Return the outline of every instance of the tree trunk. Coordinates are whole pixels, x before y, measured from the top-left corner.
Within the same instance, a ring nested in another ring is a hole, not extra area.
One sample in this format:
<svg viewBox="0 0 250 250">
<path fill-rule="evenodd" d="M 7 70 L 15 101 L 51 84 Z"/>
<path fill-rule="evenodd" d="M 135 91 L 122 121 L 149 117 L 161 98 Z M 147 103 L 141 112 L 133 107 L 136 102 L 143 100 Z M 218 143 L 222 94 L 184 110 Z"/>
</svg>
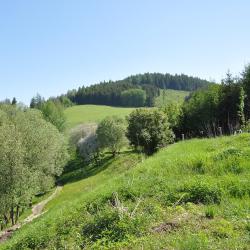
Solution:
<svg viewBox="0 0 250 250">
<path fill-rule="evenodd" d="M 17 223 L 19 216 L 20 212 L 19 214 L 19 205 L 17 205 L 16 210 L 16 218 L 15 223 Z"/>
<path fill-rule="evenodd" d="M 12 226 L 15 224 L 14 217 L 14 210 L 13 205 L 11 208 L 10 215 Z"/>
</svg>

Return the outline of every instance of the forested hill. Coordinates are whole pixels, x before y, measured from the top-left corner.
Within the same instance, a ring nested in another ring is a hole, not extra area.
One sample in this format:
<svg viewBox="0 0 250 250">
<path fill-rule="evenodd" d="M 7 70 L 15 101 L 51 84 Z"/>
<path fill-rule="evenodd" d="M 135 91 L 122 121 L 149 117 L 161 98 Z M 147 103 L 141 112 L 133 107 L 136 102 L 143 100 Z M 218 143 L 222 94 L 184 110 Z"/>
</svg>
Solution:
<svg viewBox="0 0 250 250">
<path fill-rule="evenodd" d="M 197 89 L 208 85 L 211 84 L 209 81 L 204 80 L 197 77 L 188 76 L 184 74 L 179 75 L 177 74 L 173 75 L 166 73 L 167 74 L 157 73 L 147 73 L 143 74 L 139 74 L 126 78 L 122 81 L 127 82 L 128 82 L 134 85 L 140 85 L 147 84 L 155 86 L 161 89 L 168 89 L 181 90 L 192 91 Z"/>
<path fill-rule="evenodd" d="M 164 74 L 158 73 L 147 73 L 143 74 L 140 74 L 128 77 L 122 80 L 105 82 L 101 82 L 97 84 L 87 87 L 81 86 L 78 90 L 74 90 L 68 91 L 67 96 L 70 100 L 76 104 L 96 104 L 100 105 L 123 106 L 137 107 L 142 106 L 154 106 L 154 102 L 155 98 L 159 95 L 161 89 L 169 89 L 180 90 L 193 91 L 199 88 L 208 86 L 211 83 L 205 80 L 195 77 L 191 77 L 183 74 L 179 75 Z"/>
</svg>

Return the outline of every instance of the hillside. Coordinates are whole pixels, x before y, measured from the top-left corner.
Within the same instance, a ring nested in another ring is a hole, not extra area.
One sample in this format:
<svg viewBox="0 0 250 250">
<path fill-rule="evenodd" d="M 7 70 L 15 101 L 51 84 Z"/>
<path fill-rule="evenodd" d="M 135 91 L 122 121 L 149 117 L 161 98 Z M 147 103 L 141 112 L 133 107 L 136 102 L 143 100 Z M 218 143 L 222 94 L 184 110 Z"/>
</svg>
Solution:
<svg viewBox="0 0 250 250">
<path fill-rule="evenodd" d="M 176 91 L 178 90 L 165 89 L 167 90 L 162 90 L 161 89 L 160 94 L 155 100 L 155 106 L 158 107 L 164 106 L 170 103 L 177 103 L 182 104 L 187 96 L 188 96 L 190 92 L 186 91 L 180 91 L 182 90 Z"/>
<path fill-rule="evenodd" d="M 108 116 L 115 116 L 124 117 L 128 115 L 134 109 L 132 108 L 115 107 L 100 105 L 78 105 L 76 106 L 70 107 L 65 110 L 65 113 L 67 121 L 67 127 L 70 128 L 82 123 L 97 122 Z"/>
<path fill-rule="evenodd" d="M 249 219 L 250 189 L 250 170 L 249 165 L 250 155 L 249 142 L 250 134 L 243 134 L 238 136 L 224 137 L 213 139 L 196 139 L 177 143 L 162 150 L 158 153 L 140 163 L 141 157 L 131 152 L 124 152 L 114 159 L 107 155 L 98 166 L 86 166 L 68 173 L 61 177 L 61 182 L 65 184 L 60 194 L 46 206 L 47 212 L 41 217 L 17 231 L 9 242 L 0 246 L 1 249 L 136 249 L 248 249 L 250 225 Z"/>
<path fill-rule="evenodd" d="M 178 91 L 194 91 L 198 89 L 207 87 L 212 83 L 207 81 L 196 77 L 188 76 L 183 74 L 179 75 L 164 74 L 158 73 L 146 73 L 144 74 L 140 74 L 128 77 L 122 80 L 105 82 L 101 82 L 97 84 L 91 85 L 87 87 L 84 86 L 80 87 L 76 90 L 70 90 L 66 95 L 71 101 L 78 105 L 85 104 L 109 105 L 112 106 L 130 106 L 128 101 L 127 103 L 122 97 L 124 92 L 125 91 L 133 89 L 140 89 L 145 92 L 146 98 L 143 105 L 137 105 L 140 106 L 154 106 L 154 100 L 160 95 L 160 90 L 165 89 L 163 90 L 170 89 Z"/>
</svg>

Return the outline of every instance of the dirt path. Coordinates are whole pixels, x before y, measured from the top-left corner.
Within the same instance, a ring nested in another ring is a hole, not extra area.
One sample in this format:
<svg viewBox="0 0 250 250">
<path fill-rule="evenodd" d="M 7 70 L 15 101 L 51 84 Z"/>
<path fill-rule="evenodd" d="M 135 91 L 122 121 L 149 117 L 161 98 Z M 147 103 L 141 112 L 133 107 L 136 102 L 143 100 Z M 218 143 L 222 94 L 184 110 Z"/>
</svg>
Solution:
<svg viewBox="0 0 250 250">
<path fill-rule="evenodd" d="M 8 239 L 10 238 L 13 233 L 24 225 L 32 221 L 36 218 L 43 214 L 43 209 L 48 202 L 50 201 L 62 190 L 63 186 L 58 185 L 56 189 L 51 196 L 37 204 L 32 207 L 32 214 L 22 221 L 23 222 L 18 223 L 11 227 L 1 232 L 0 233 L 0 244 L 4 242 Z"/>
</svg>

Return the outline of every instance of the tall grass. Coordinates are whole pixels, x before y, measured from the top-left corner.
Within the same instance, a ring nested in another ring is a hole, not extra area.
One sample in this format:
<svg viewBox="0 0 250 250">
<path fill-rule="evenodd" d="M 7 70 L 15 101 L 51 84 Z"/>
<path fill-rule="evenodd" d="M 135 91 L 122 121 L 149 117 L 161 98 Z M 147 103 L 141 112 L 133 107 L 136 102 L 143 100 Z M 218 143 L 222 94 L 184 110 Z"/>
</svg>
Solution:
<svg viewBox="0 0 250 250">
<path fill-rule="evenodd" d="M 250 184 L 250 135 L 244 134 L 238 136 L 224 137 L 213 139 L 196 139 L 177 143 L 169 147 L 140 163 L 138 155 L 127 152 L 114 159 L 109 159 L 100 166 L 86 166 L 63 176 L 65 184 L 64 188 L 58 197 L 49 203 L 47 207 L 48 212 L 29 225 L 25 226 L 14 234 L 13 238 L 6 244 L 1 246 L 0 249 L 135 249 L 248 249 L 249 244 Z"/>
</svg>

